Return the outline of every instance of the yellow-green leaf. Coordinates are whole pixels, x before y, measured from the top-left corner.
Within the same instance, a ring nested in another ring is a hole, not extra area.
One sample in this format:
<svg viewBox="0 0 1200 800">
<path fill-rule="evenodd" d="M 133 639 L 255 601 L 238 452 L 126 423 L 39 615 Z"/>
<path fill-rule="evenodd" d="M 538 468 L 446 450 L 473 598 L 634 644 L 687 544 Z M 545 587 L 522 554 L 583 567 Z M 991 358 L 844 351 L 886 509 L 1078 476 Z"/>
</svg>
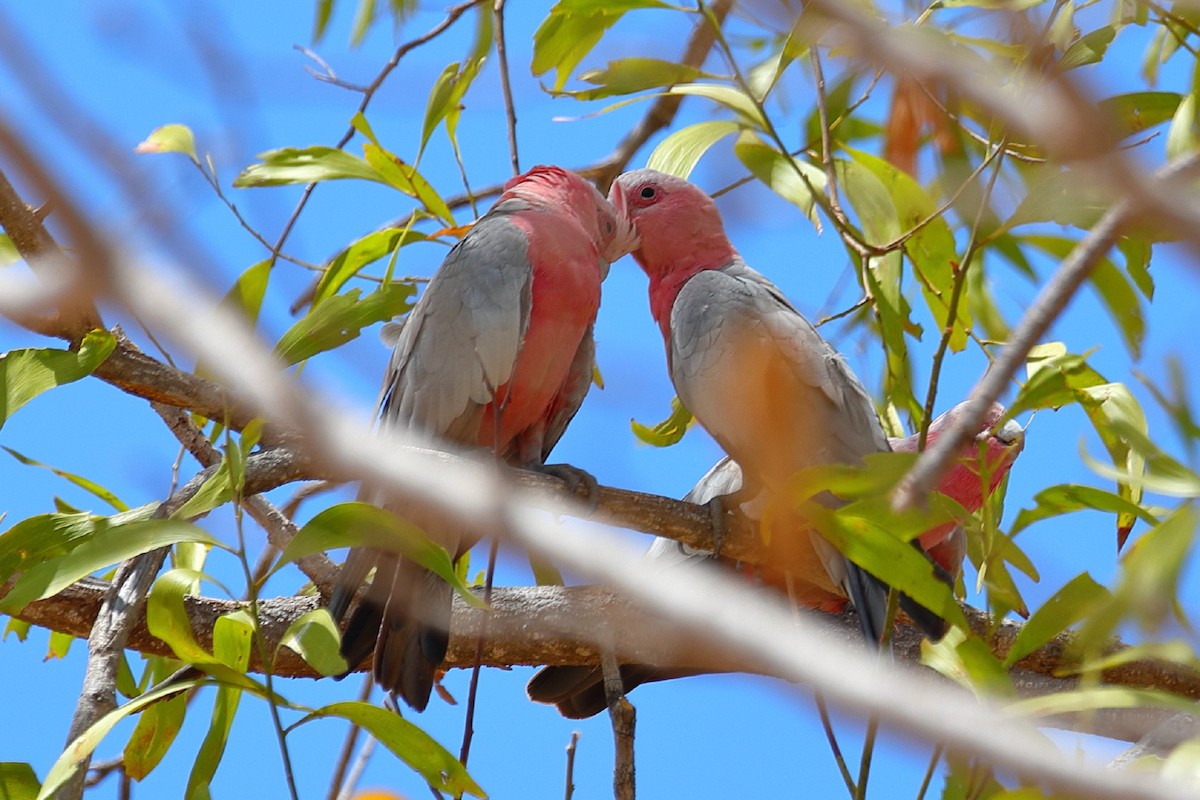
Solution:
<svg viewBox="0 0 1200 800">
<path fill-rule="evenodd" d="M 175 123 L 162 126 L 153 131 L 147 138 L 136 146 L 135 152 L 146 154 L 171 153 L 181 153 L 187 155 L 195 164 L 200 165 L 195 146 L 194 136 L 190 128 L 184 125 Z"/>
<path fill-rule="evenodd" d="M 0 355 L 0 428 L 19 409 L 40 394 L 57 386 L 78 380 L 90 374 L 105 361 L 116 345 L 116 339 L 111 333 L 98 329 L 88 333 L 81 342 L 78 351 L 49 348 L 34 348 L 14 350 Z"/>
</svg>

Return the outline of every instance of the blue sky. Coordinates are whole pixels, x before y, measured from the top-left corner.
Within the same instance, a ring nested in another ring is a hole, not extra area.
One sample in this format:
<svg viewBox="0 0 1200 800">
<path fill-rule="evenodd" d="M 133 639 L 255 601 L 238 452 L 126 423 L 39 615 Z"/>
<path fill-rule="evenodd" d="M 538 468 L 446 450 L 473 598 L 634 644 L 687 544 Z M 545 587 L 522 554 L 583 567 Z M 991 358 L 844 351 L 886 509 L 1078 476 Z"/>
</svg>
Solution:
<svg viewBox="0 0 1200 800">
<path fill-rule="evenodd" d="M 253 224 L 273 241 L 300 195 L 298 187 L 231 191 L 228 182 L 259 152 L 273 147 L 336 143 L 358 103 L 357 95 L 312 79 L 293 44 L 311 44 L 312 10 L 304 4 L 126 2 L 12 4 L 2 17 L 65 92 L 49 101 L 67 113 L 85 112 L 73 129 L 84 140 L 106 136 L 127 152 L 159 125 L 176 121 L 193 127 L 200 150 L 211 153 L 226 189 Z M 838 796 L 843 790 L 807 693 L 773 680 L 741 676 L 710 676 L 638 689 L 638 784 L 643 797 Z M 673 393 L 666 376 L 661 340 L 646 307 L 644 277 L 629 258 L 612 267 L 596 332 L 605 391 L 593 391 L 553 457 L 591 471 L 602 483 L 680 497 L 721 453 L 698 429 L 676 447 L 658 451 L 635 442 L 627 422 L 660 420 Z M 146 405 L 94 380 L 44 394 L 0 430 L 0 443 L 46 463 L 93 478 L 134 506 L 162 498 L 178 446 Z M 569 735 L 581 730 L 575 775 L 579 800 L 610 796 L 612 739 L 605 717 L 574 723 L 524 699 L 528 669 L 484 672 L 470 770 L 494 798 L 561 796 Z M 857 300 L 846 254 L 830 231 L 819 236 L 798 214 L 755 183 L 721 198 L 731 237 L 748 262 L 775 280 L 805 313 L 816 318 Z M 36 629 L 23 644 L 10 635 L 0 646 L 0 705 L 12 723 L 0 737 L 0 761 L 29 761 L 42 777 L 60 751 L 83 672 L 85 646 L 77 642 L 67 659 L 43 661 L 47 633 Z M 532 33 L 545 10 L 514 6 L 507 26 L 523 164 L 583 165 L 604 156 L 647 107 L 637 103 L 607 115 L 564 121 L 596 109 L 545 94 L 527 70 Z M 0 72 L 6 113 L 111 236 L 145 246 L 143 211 L 115 190 L 102 165 L 61 132 L 9 68 Z M 135 164 L 156 194 L 147 202 L 179 214 L 218 293 L 262 254 L 183 157 L 139 157 Z M 318 263 L 354 239 L 408 212 L 406 199 L 381 187 L 345 183 L 320 186 L 286 250 Z M 1112 520 L 1096 514 L 1039 524 L 1020 540 L 1041 571 L 1041 583 L 1021 585 L 1034 607 L 1082 569 L 1108 585 L 1116 570 Z M 1066 481 L 1105 485 L 1080 462 L 1080 442 L 1095 456 L 1103 452 L 1080 411 L 1039 414 L 1009 488 L 1006 521 L 1043 486 Z M 411 53 L 378 95 L 367 115 L 382 141 L 400 154 L 415 152 L 427 88 L 445 65 L 466 53 L 472 26 L 466 19 L 450 37 Z M 213 789 L 216 797 L 286 795 L 274 737 L 263 703 L 246 697 Z M 1161 383 L 1165 355 L 1189 353 L 1194 285 L 1188 266 L 1164 247 L 1152 266 L 1159 287 L 1140 370 Z M 1150 415 L 1151 432 L 1178 450 L 1164 417 L 1132 376 L 1128 356 L 1094 297 L 1085 291 L 1052 333 L 1076 352 L 1099 347 L 1091 362 L 1109 378 L 1131 384 Z M 476 186 L 508 178 L 508 151 L 497 74 L 491 63 L 468 96 L 460 134 L 468 173 Z M 316 50 L 350 83 L 369 82 L 394 48 L 442 18 L 434 3 L 397 32 L 380 22 L 357 51 L 347 48 L 350 8 L 338 8 L 331 30 Z M 387 356 L 373 329 L 333 358 L 316 359 L 305 372 L 307 382 L 339 401 L 370 409 Z M 95 502 L 51 475 L 0 456 L 0 509 L 7 524 L 50 509 L 55 495 L 86 508 Z M 669 58 L 682 45 L 672 14 L 646 12 L 619 25 L 583 66 L 649 51 Z M 345 728 L 340 722 L 309 725 L 290 738 L 303 797 L 322 796 Z M 914 797 L 929 749 L 885 734 L 871 774 L 877 797 Z M 196 700 L 181 739 L 139 795 L 179 796 L 208 720 L 211 691 Z M 263 335 L 272 342 L 292 323 L 287 308 L 311 274 L 285 263 L 276 272 L 262 317 Z M 1122 37 L 1105 69 L 1091 76 L 1098 97 L 1129 88 L 1142 44 Z M 985 365 L 981 355 L 969 351 L 949 359 L 937 411 L 965 396 Z M 361 785 L 425 796 L 421 781 L 386 753 L 377 753 Z M 423 173 L 448 196 L 461 187 L 450 149 L 439 133 L 422 159 Z M 832 325 L 824 331 L 869 385 L 877 389 L 878 354 Z M 284 694 L 313 705 L 355 697 L 360 683 L 287 681 Z M 436 701 L 417 721 L 456 753 L 464 712 Z M 1038 286 L 1003 268 L 990 273 L 1011 322 L 1034 295 Z M 727 148 L 716 148 L 692 177 L 701 187 L 714 191 L 742 174 Z M 427 275 L 443 257 L 440 244 L 406 249 L 396 273 Z M 52 344 L 0 321 L 0 350 Z M 518 557 L 502 563 L 501 583 L 528 584 L 531 576 Z M 856 722 L 839 721 L 844 748 L 855 753 L 862 734 Z M 204 524 L 219 536 L 233 540 L 231 515 L 219 512 Z M 132 726 L 119 727 L 99 750 L 101 759 L 120 750 Z M 678 122 L 708 119 L 710 110 L 690 100 Z M 456 671 L 445 684 L 463 702 L 468 674 Z M 296 579 L 279 578 L 267 592 L 294 592 Z M 1145 146 L 1148 161 L 1161 161 L 1160 141 Z M 1099 758 L 1112 747 L 1089 742 L 1089 752 Z M 93 796 L 116 796 L 111 781 Z M 794 102 L 806 109 L 812 97 L 802 92 Z M 918 386 L 928 376 L 919 357 Z M 1194 578 L 1184 601 L 1197 599 Z"/>
</svg>

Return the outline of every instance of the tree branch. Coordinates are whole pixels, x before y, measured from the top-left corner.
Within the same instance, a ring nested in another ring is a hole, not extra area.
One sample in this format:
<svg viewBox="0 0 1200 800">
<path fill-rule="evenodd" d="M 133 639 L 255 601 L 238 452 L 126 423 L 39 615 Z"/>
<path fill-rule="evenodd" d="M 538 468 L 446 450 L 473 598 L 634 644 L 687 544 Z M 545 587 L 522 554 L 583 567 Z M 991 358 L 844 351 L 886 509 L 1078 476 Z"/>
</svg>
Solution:
<svg viewBox="0 0 1200 800">
<path fill-rule="evenodd" d="M 455 598 L 446 668 L 471 668 L 482 635 L 482 665 L 494 667 L 594 665 L 600 663 L 599 638 L 605 635 L 617 635 L 618 659 L 623 663 L 654 663 L 717 672 L 762 672 L 753 661 L 732 651 L 707 648 L 651 612 L 600 586 L 561 587 L 495 587 L 490 614 Z M 30 623 L 75 636 L 88 635 L 109 584 L 89 577 L 58 595 L 29 604 L 15 616 Z M 258 607 L 268 652 L 277 652 L 273 674 L 282 677 L 320 677 L 293 651 L 278 646 L 283 634 L 295 619 L 319 606 L 319 599 L 312 595 L 263 599 Z M 1013 674 L 1020 695 L 1030 697 L 1071 690 L 1077 682 L 1064 676 L 1077 664 L 1070 656 L 1071 636 L 1061 635 L 1017 664 Z M 1104 671 L 1102 678 L 1106 685 L 1140 689 L 1159 689 L 1200 701 L 1200 674 L 1166 662 L 1139 660 Z M 1134 742 L 1173 713 L 1144 709 L 1085 718 L 1063 718 L 1055 721 L 1059 726 L 1086 730 Z M 213 625 L 219 617 L 244 607 L 244 602 L 189 596 L 184 603 L 198 643 L 211 650 Z M 851 609 L 837 614 L 806 613 L 822 623 L 822 631 L 830 640 L 852 645 L 859 638 L 857 617 Z M 148 632 L 142 615 L 133 624 L 126 647 L 148 655 L 173 656 L 171 648 Z M 909 625 L 897 626 L 894 644 L 897 662 L 918 664 L 923 635 Z M 1023 622 L 1004 621 L 988 644 L 996 657 L 1004 658 L 1023 627 Z M 983 636 L 989 629 L 989 619 L 981 610 L 963 606 L 973 630 Z M 262 667 L 254 647 L 249 669 L 261 673 Z M 1122 651 L 1125 645 L 1115 644 L 1110 652 Z"/>
</svg>

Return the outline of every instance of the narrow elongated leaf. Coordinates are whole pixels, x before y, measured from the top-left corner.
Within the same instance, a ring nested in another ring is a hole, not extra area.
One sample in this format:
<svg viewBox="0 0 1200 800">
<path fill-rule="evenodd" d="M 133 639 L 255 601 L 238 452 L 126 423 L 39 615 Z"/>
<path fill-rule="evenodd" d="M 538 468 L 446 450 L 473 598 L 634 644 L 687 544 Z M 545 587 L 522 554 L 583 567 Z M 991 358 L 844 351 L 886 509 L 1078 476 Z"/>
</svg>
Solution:
<svg viewBox="0 0 1200 800">
<path fill-rule="evenodd" d="M 84 477 L 60 470 L 27 457 L 8 447 L 2 448 L 12 456 L 24 465 L 46 469 L 102 500 L 119 512 L 129 511 L 128 506 L 121 501 L 116 495 L 98 484 Z"/>
<path fill-rule="evenodd" d="M 391 319 L 411 309 L 415 286 L 403 283 L 391 283 L 360 299 L 361 291 L 356 289 L 330 297 L 313 309 L 286 332 L 275 346 L 275 353 L 287 364 L 293 364 L 344 344 L 356 338 L 363 327 Z"/>
<path fill-rule="evenodd" d="M 714 120 L 694 124 L 674 132 L 663 140 L 651 154 L 647 162 L 647 167 L 669 174 L 684 178 L 688 177 L 702 156 L 719 140 L 738 130 L 738 123 L 726 120 Z"/>
<path fill-rule="evenodd" d="M 601 39 L 605 31 L 614 24 L 629 10 L 641 8 L 670 8 L 668 4 L 659 0 L 558 0 L 534 33 L 534 44 L 531 70 L 534 75 L 540 76 L 552 69 L 556 71 L 553 91 L 560 92 L 576 67 Z"/>
<path fill-rule="evenodd" d="M 1089 33 L 1074 42 L 1060 60 L 1059 66 L 1063 71 L 1090 64 L 1099 63 L 1116 35 L 1116 30 L 1111 26 L 1106 26 Z"/>
<path fill-rule="evenodd" d="M 241 312 L 252 323 L 257 321 L 270 277 L 272 264 L 269 258 L 250 266 L 238 279 L 222 301 L 223 305 Z"/>
<path fill-rule="evenodd" d="M 4 800 L 34 800 L 39 792 L 40 784 L 30 764 L 21 762 L 0 762 L 0 797 Z"/>
<path fill-rule="evenodd" d="M 222 685 L 217 689 L 210 726 L 201 745 L 188 779 L 186 793 L 187 798 L 210 797 L 209 786 L 224 753 L 228 738 L 243 691 L 236 686 Z M 248 664 L 252 639 L 253 625 L 244 611 L 219 617 L 214 626 L 213 635 L 215 657 L 233 670 L 244 673 Z"/>
<path fill-rule="evenodd" d="M 765 120 L 753 100 L 736 87 L 714 83 L 690 83 L 673 86 L 668 90 L 670 94 L 704 97 L 737 113 L 743 121 L 758 129 L 766 129 Z"/>
<path fill-rule="evenodd" d="M 406 228 L 390 227 L 370 233 L 356 241 L 336 255 L 328 265 L 315 291 L 312 305 L 315 307 L 328 298 L 336 294 L 341 287 L 364 267 L 393 253 L 398 249 L 414 242 L 424 241 L 429 238 L 423 233 Z"/>
<path fill-rule="evenodd" d="M 260 162 L 247 167 L 234 180 L 233 185 L 239 188 L 286 185 L 300 183 L 304 184 L 332 180 L 357 178 L 387 184 L 387 180 L 366 161 L 346 152 L 328 146 L 314 146 L 306 148 L 284 148 L 268 151 L 258 155 Z"/>
<path fill-rule="evenodd" d="M 1040 491 L 1034 498 L 1036 505 L 1033 509 L 1022 509 L 1013 523 L 1011 534 L 1016 534 L 1032 524 L 1041 520 L 1083 510 L 1095 510 L 1128 515 L 1152 525 L 1157 523 L 1156 518 L 1139 505 L 1133 503 L 1121 496 L 1096 487 L 1073 484 L 1059 484 Z"/>
<path fill-rule="evenodd" d="M 935 216 L 937 204 L 912 177 L 881 158 L 862 151 L 846 148 L 857 163 L 871 171 L 887 190 L 892 201 L 900 228 L 906 233 L 915 229 L 904 245 L 905 251 L 912 263 L 922 294 L 939 329 L 952 329 L 949 347 L 957 353 L 967 345 L 967 333 L 972 326 L 967 297 L 960 296 L 953 320 L 950 319 L 950 305 L 959 264 L 954 236 L 944 217 Z"/>
<path fill-rule="evenodd" d="M 143 711 L 123 752 L 123 764 L 126 772 L 134 781 L 140 781 L 150 774 L 159 764 L 174 742 L 186 716 L 187 698 L 182 694 L 152 705 Z"/>
<path fill-rule="evenodd" d="M 677 396 L 671 400 L 671 412 L 668 418 L 650 428 L 634 420 L 630 423 L 633 432 L 638 439 L 648 444 L 658 447 L 664 447 L 672 445 L 680 441 L 693 421 L 693 416 L 689 410 L 684 407 Z"/>
<path fill-rule="evenodd" d="M 106 359 L 116 346 L 116 339 L 108 331 L 94 330 L 85 336 L 77 351 L 48 348 L 33 348 L 10 351 L 0 355 L 0 429 L 17 410 L 42 393 L 57 386 L 73 382 L 90 374 Z"/>
<path fill-rule="evenodd" d="M 385 183 L 411 197 L 418 199 L 430 213 L 452 227 L 456 225 L 453 215 L 446 203 L 414 166 L 408 164 L 396 155 L 373 143 L 365 143 L 364 150 L 366 161 L 382 178 Z"/>
<path fill-rule="evenodd" d="M 902 257 L 898 251 L 884 256 L 870 259 L 867 268 L 859 272 L 865 280 L 863 289 L 874 301 L 887 358 L 885 378 L 886 398 L 899 408 L 919 416 L 920 408 L 913 395 L 911 369 L 905 336 L 912 335 L 919 340 L 922 330 L 910 320 L 910 307 L 902 291 Z M 894 241 L 902 232 L 896 208 L 885 185 L 869 170 L 854 161 L 836 159 L 835 166 L 838 180 L 859 218 L 865 240 L 870 244 L 883 245 Z"/>
<path fill-rule="evenodd" d="M 593 84 L 598 88 L 568 93 L 573 97 L 583 100 L 592 100 L 618 95 L 626 95 L 651 89 L 692 82 L 704 75 L 699 69 L 686 65 L 654 58 L 640 57 L 631 57 L 609 62 L 604 69 L 589 71 L 580 76 L 581 80 Z"/>
<path fill-rule="evenodd" d="M 1171 120 L 1182 99 L 1179 93 L 1172 92 L 1146 91 L 1119 95 L 1104 99 L 1097 104 L 1100 111 L 1115 123 L 1119 132 L 1123 137 L 1131 135 Z"/>
<path fill-rule="evenodd" d="M 813 192 L 823 192 L 828 181 L 823 170 L 805 161 L 782 153 L 764 141 L 754 131 L 742 130 L 734 147 L 736 156 L 756 177 L 782 198 L 796 205 L 813 223 L 819 234 L 821 227 L 816 212 L 816 197 Z"/>
<path fill-rule="evenodd" d="M 37 800 L 49 800 L 75 773 L 82 764 L 94 751 L 101 741 L 115 725 L 128 716 L 165 697 L 187 691 L 203 683 L 203 679 L 179 681 L 144 694 L 104 716 L 78 738 L 70 743 L 51 768 L 37 796 Z"/>
<path fill-rule="evenodd" d="M 395 755 L 417 772 L 435 789 L 456 797 L 466 793 L 479 798 L 487 798 L 486 794 L 471 777 L 459 761 L 426 733 L 397 714 L 382 707 L 360 702 L 341 702 L 322 707 L 297 724 L 321 717 L 337 717 L 348 720 L 366 730 Z"/>
<path fill-rule="evenodd" d="M 44 561 L 23 572 L 7 596 L 0 600 L 0 609 L 7 613 L 14 613 L 30 602 L 55 595 L 79 579 L 143 553 L 180 542 L 201 542 L 214 546 L 225 547 L 222 543 L 203 530 L 193 525 L 175 520 L 159 519 L 132 523 L 124 526 L 97 525 L 94 534 L 64 555 Z"/>
<path fill-rule="evenodd" d="M 366 546 L 398 553 L 417 562 L 447 581 L 465 601 L 477 607 L 486 606 L 456 574 L 450 556 L 444 548 L 435 543 L 419 528 L 389 512 L 367 503 L 349 502 L 327 508 L 305 524 L 285 548 L 272 572 L 297 559 L 310 554 L 343 547 Z"/>
<path fill-rule="evenodd" d="M 1087 616 L 1111 597 L 1107 589 L 1097 583 L 1085 572 L 1071 580 L 1030 617 L 1019 633 L 1005 659 L 1005 666 L 1011 666 Z"/>
</svg>

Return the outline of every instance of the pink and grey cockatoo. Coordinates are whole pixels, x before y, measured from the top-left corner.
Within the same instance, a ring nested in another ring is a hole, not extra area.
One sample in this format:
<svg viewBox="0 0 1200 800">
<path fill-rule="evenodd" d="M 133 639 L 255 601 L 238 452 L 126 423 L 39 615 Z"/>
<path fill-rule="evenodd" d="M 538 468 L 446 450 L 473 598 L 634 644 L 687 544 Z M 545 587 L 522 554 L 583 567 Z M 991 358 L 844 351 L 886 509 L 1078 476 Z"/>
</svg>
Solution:
<svg viewBox="0 0 1200 800">
<path fill-rule="evenodd" d="M 777 508 L 785 505 L 790 480 L 802 469 L 827 464 L 861 464 L 865 455 L 890 449 L 871 398 L 843 360 L 770 281 L 746 265 L 727 238 L 716 205 L 704 192 L 685 180 L 645 168 L 620 175 L 609 196 L 628 216 L 641 241 L 633 256 L 649 277 L 650 309 L 664 336 L 669 372 L 680 400 L 743 470 L 745 483 L 739 497 L 764 497 Z M 841 589 L 855 604 L 867 641 L 881 641 L 886 613 L 886 586 L 843 557 L 834 547 L 814 532 L 808 544 L 771 536 L 772 558 L 788 565 L 787 572 L 822 574 L 828 587 Z M 836 506 L 837 499 L 823 494 L 817 501 Z"/>
<path fill-rule="evenodd" d="M 957 462 L 940 482 L 938 491 L 959 503 L 968 513 L 976 513 L 1001 483 L 1024 446 L 1024 430 L 1012 419 L 999 426 L 1006 409 L 996 402 L 985 417 L 975 438 L 962 448 Z M 556 705 L 565 717 L 586 719 L 607 707 L 601 670 L 591 667 L 548 667 L 535 674 L 527 689 L 532 700 Z M 768 566 L 747 569 L 735 563 L 722 560 L 726 566 L 744 571 L 789 594 L 798 603 L 828 611 L 840 610 L 847 601 L 846 595 L 823 588 L 824 580 L 812 585 L 799 576 L 789 583 Z M 960 574 L 967 548 L 964 527 L 951 521 L 923 533 L 918 540 L 929 556 L 953 580 Z M 683 500 L 700 504 L 741 491 L 744 475 L 737 462 L 726 456 L 704 475 Z M 663 537 L 655 538 L 645 556 L 661 569 L 711 560 L 714 554 Z M 696 675 L 696 671 L 631 664 L 620 667 L 625 691 L 647 682 Z M 966 403 L 961 403 L 931 422 L 927 437 L 929 446 L 952 423 Z M 916 452 L 919 437 L 915 435 L 903 439 L 889 438 L 892 449 L 899 452 Z M 789 535 L 808 541 L 808 531 L 774 531 L 774 535 Z"/>
<path fill-rule="evenodd" d="M 541 165 L 508 182 L 500 198 L 451 250 L 399 331 L 383 384 L 379 409 L 382 427 L 403 427 L 431 441 L 490 450 L 510 465 L 535 468 L 541 466 L 579 407 L 592 381 L 594 348 L 592 330 L 600 301 L 601 285 L 611 262 L 629 252 L 636 240 L 629 224 L 590 183 L 570 171 Z M 353 669 L 373 653 L 374 680 L 418 710 L 424 710 L 447 647 L 452 589 L 432 572 L 393 553 L 357 547 L 350 552 L 329 603 L 330 614 L 339 622 L 372 566 L 377 570 L 342 633 L 342 654 Z M 474 537 L 430 523 L 426 532 L 455 558 L 474 545 Z"/>
</svg>

